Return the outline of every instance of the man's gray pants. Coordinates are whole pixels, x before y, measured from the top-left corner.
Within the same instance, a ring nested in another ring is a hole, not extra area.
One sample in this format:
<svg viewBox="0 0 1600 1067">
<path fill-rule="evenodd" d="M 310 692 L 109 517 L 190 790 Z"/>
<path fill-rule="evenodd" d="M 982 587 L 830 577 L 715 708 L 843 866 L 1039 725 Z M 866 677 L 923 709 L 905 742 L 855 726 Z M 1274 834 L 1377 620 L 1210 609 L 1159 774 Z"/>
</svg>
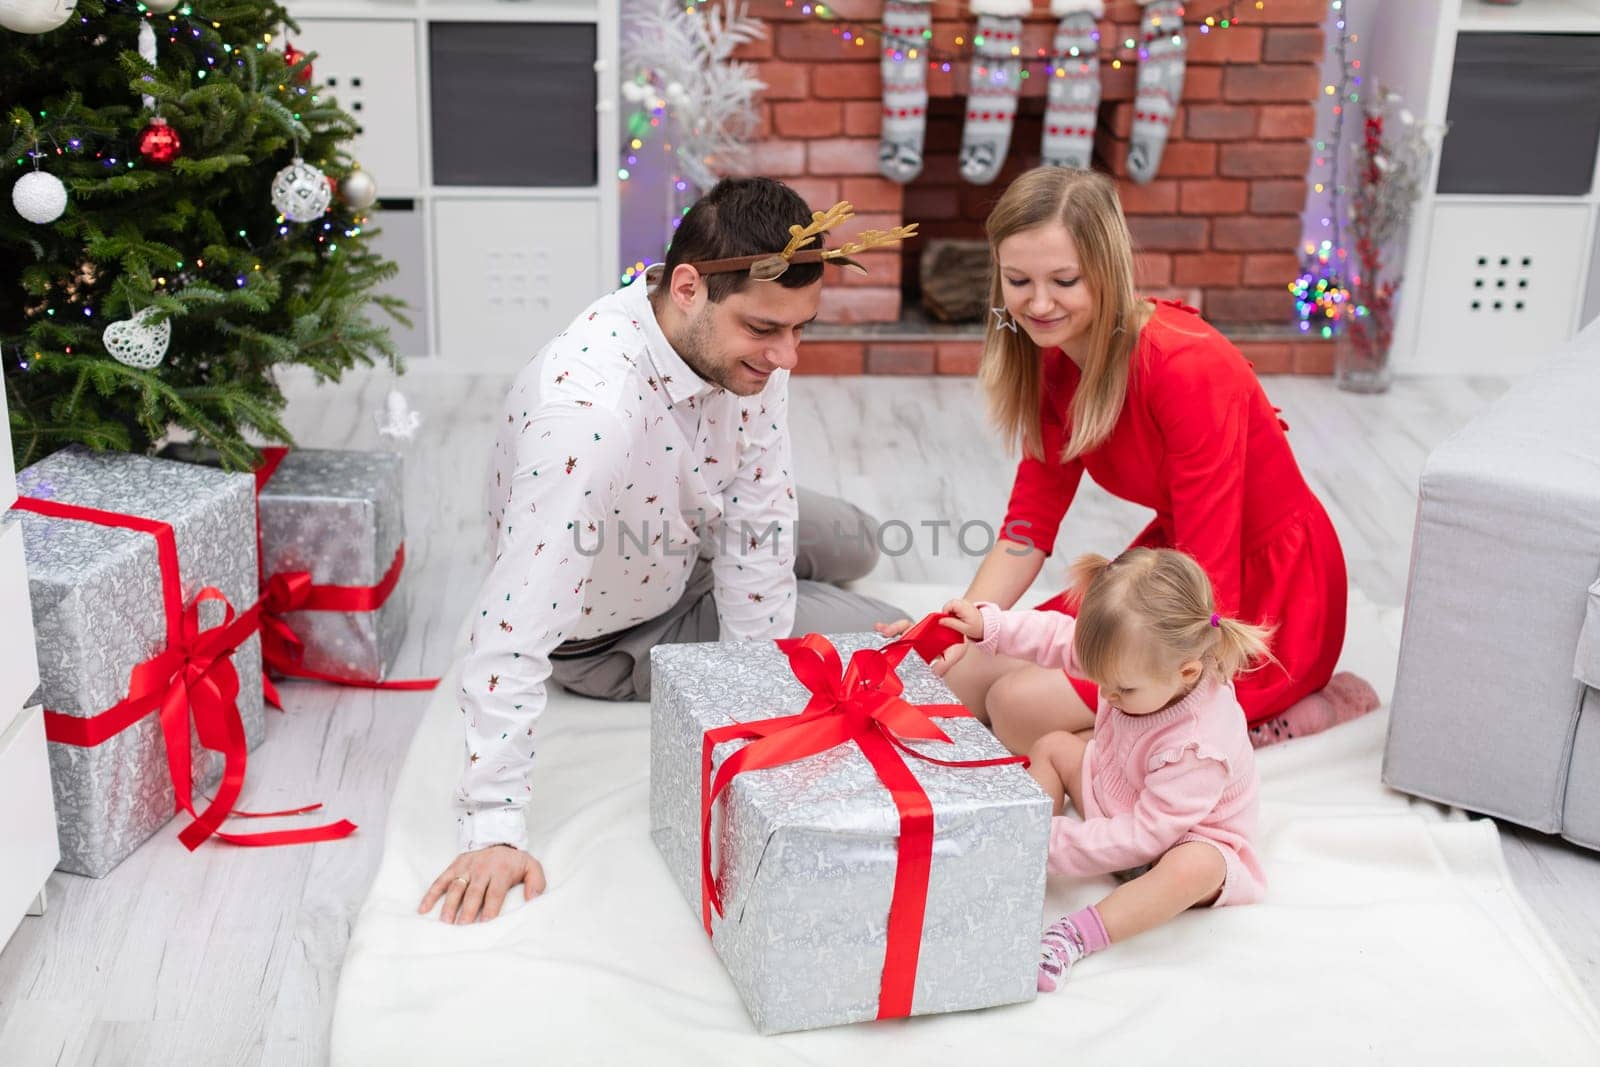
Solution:
<svg viewBox="0 0 1600 1067">
<path fill-rule="evenodd" d="M 877 622 L 892 622 L 906 616 L 903 611 L 885 602 L 837 588 L 837 584 L 864 577 L 878 562 L 877 521 L 843 500 L 802 488 L 797 491 L 799 530 L 817 532 L 815 537 L 802 537 L 796 553 L 795 574 L 798 581 L 794 634 L 870 631 Z M 701 558 L 694 567 L 682 598 L 664 614 L 613 634 L 562 644 L 551 655 L 553 679 L 570 691 L 589 697 L 613 700 L 648 700 L 650 691 L 650 649 L 661 643 L 715 642 L 720 637 L 710 561 Z M 843 537 L 834 536 L 835 529 L 845 532 Z"/>
</svg>

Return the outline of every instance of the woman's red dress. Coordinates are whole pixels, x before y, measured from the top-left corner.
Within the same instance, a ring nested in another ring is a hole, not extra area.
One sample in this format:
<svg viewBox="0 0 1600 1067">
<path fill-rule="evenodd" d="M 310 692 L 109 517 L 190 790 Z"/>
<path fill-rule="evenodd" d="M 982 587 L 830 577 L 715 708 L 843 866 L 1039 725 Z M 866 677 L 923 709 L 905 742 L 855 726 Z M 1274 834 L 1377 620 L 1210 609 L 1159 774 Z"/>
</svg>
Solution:
<svg viewBox="0 0 1600 1067">
<path fill-rule="evenodd" d="M 1071 463 L 1058 461 L 1068 437 L 1070 404 L 1079 380 L 1079 368 L 1058 349 L 1044 349 L 1041 415 L 1045 459 L 1024 458 L 1018 467 L 1002 536 L 1052 551 L 1061 521 L 1085 472 L 1112 494 L 1155 510 L 1155 518 L 1133 544 L 1183 549 L 1199 562 L 1213 581 L 1219 613 L 1277 628 L 1270 645 L 1276 660 L 1235 679 L 1238 698 L 1251 725 L 1272 717 L 1328 683 L 1342 648 L 1346 627 L 1347 574 L 1337 534 L 1294 459 L 1282 422 L 1244 356 L 1192 308 L 1163 300 L 1140 333 L 1124 406 L 1109 438 Z M 1073 611 L 1068 593 L 1041 604 L 1040 609 Z M 1095 705 L 1093 684 L 1073 679 L 1090 707 Z"/>
</svg>

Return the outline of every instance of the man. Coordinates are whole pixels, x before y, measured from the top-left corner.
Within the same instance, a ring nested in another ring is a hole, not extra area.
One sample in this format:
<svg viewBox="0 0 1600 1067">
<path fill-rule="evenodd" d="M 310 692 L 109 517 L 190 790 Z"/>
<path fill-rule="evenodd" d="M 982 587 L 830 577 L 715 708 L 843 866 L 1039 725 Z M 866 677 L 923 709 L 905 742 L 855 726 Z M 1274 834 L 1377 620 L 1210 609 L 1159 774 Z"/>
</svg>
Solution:
<svg viewBox="0 0 1600 1067">
<path fill-rule="evenodd" d="M 496 560 L 475 606 L 470 648 L 462 664 L 461 701 L 469 761 L 456 793 L 460 855 L 431 883 L 418 912 L 443 898 L 442 921 L 462 923 L 498 916 L 507 891 L 520 884 L 529 899 L 546 886 L 541 864 L 524 849 L 536 722 L 544 708 L 549 677 L 577 693 L 607 699 L 648 699 L 650 647 L 663 642 L 772 639 L 813 631 L 862 631 L 903 617 L 897 608 L 835 587 L 870 571 L 877 560 L 876 523 L 845 502 L 795 488 L 791 465 L 786 393 L 803 328 L 817 316 L 825 261 L 856 267 L 844 254 L 911 235 L 914 227 L 864 234 L 855 246 L 822 252 L 822 231 L 849 215 L 848 204 L 814 215 L 796 192 L 769 178 L 721 181 L 684 216 L 655 286 L 642 279 L 594 303 L 529 363 L 510 388 L 495 450 L 490 512 L 496 529 Z"/>
</svg>

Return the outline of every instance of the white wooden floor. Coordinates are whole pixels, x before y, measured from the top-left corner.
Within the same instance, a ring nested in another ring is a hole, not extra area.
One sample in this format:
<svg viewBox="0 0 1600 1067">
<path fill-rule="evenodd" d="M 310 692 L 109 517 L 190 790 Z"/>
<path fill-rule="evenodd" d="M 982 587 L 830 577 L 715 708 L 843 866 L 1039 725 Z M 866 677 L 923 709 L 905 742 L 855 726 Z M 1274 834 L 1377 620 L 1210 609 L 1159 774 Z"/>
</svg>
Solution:
<svg viewBox="0 0 1600 1067">
<path fill-rule="evenodd" d="M 428 696 L 289 684 L 284 689 L 290 712 L 271 716 L 268 741 L 251 759 L 244 805 L 258 810 L 316 799 L 362 827 L 350 840 L 306 847 L 243 850 L 211 843 L 192 856 L 164 831 L 102 881 L 55 873 L 46 916 L 28 919 L 0 955 L 0 1064 L 319 1064 L 325 1061 L 334 990 L 350 928 L 379 858 L 386 805 L 406 745 Z M 1012 469 L 984 424 L 975 385 L 966 379 L 798 379 L 794 423 L 802 482 L 852 499 L 885 520 L 898 517 L 918 533 L 910 550 L 881 564 L 901 580 L 963 583 L 976 565 L 944 533 L 936 554 L 922 522 L 1000 521 Z M 1320 379 L 1270 378 L 1267 390 L 1285 412 L 1298 455 L 1342 535 L 1354 581 L 1379 605 L 1399 605 L 1403 598 L 1417 479 L 1425 454 L 1506 387 L 1501 381 L 1442 379 L 1401 381 L 1383 398 L 1348 397 Z M 416 373 L 405 389 L 428 421 L 407 455 L 408 573 L 416 601 L 415 619 L 397 674 L 437 672 L 485 564 L 481 478 L 506 378 Z M 1600 996 L 1600 857 L 1509 826 L 1503 840 L 1515 879 L 1567 953 L 1592 996 Z M 387 382 L 367 379 L 319 391 L 293 384 L 290 423 L 305 447 L 377 447 L 373 419 Z M 1087 485 L 1063 529 L 1062 546 L 1115 550 L 1144 525 L 1144 514 Z"/>
</svg>

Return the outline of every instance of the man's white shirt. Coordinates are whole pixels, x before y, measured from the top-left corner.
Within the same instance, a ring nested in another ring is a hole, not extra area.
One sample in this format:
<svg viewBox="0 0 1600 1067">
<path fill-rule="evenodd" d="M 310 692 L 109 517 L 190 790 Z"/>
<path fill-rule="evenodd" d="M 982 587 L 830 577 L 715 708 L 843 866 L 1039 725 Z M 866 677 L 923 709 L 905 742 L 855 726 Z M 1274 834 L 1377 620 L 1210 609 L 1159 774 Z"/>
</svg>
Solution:
<svg viewBox="0 0 1600 1067">
<path fill-rule="evenodd" d="M 515 380 L 506 398 L 493 455 L 488 508 L 494 531 L 494 562 L 473 609 L 471 642 L 462 666 L 460 701 L 469 759 L 456 794 L 461 851 L 502 842 L 526 847 L 525 807 L 531 794 L 536 723 L 545 706 L 551 653 L 560 643 L 613 633 L 663 614 L 681 599 L 697 557 L 710 557 L 722 640 L 789 637 L 795 614 L 794 546 L 797 512 L 787 417 L 788 371 L 774 370 L 760 395 L 740 397 L 699 378 L 673 349 L 657 325 L 642 279 L 595 302 L 532 359 Z"/>
</svg>

